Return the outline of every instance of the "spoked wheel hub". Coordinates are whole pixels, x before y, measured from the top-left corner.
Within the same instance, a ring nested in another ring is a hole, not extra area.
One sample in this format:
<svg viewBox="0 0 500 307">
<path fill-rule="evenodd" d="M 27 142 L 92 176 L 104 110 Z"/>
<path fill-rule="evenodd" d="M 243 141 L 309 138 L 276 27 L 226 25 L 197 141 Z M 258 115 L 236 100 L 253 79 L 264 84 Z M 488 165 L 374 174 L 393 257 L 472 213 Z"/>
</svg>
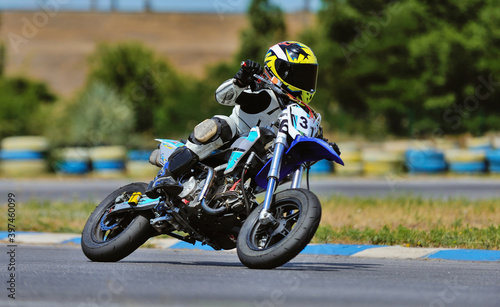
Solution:
<svg viewBox="0 0 500 307">
<path fill-rule="evenodd" d="M 303 189 L 290 189 L 279 192 L 275 194 L 269 212 L 272 216 L 274 222 L 265 224 L 258 219 L 263 206 L 262 204 L 251 213 L 248 217 L 240 231 L 237 242 L 237 250 L 240 261 L 249 268 L 260 269 L 271 269 L 282 265 L 289 261 L 302 251 L 312 238 L 319 224 L 321 216 L 321 206 L 317 197 L 310 191 Z"/>
<path fill-rule="evenodd" d="M 101 219 L 99 224 L 96 228 L 94 234 L 95 238 L 104 242 L 116 236 L 129 226 L 128 225 L 132 222 L 133 218 L 124 216 L 109 216 L 109 212 L 111 211 L 114 206 L 112 206 L 109 210 L 105 211 Z"/>
<path fill-rule="evenodd" d="M 90 216 L 82 232 L 82 250 L 87 257 L 93 261 L 117 261 L 125 257 L 134 251 L 156 232 L 151 226 L 149 222 L 150 215 L 147 211 L 133 212 L 109 213 L 120 201 L 126 201 L 133 193 L 138 192 L 144 193 L 147 186 L 145 183 L 133 183 L 120 188 L 109 195 L 97 206 Z"/>
<path fill-rule="evenodd" d="M 263 224 L 258 222 L 251 233 L 249 238 L 249 247 L 255 250 L 260 250 L 269 248 L 286 237 L 291 231 L 296 224 L 300 214 L 300 207 L 297 203 L 291 202 L 279 205 L 275 208 L 271 212 L 276 222 L 272 224 Z"/>
</svg>

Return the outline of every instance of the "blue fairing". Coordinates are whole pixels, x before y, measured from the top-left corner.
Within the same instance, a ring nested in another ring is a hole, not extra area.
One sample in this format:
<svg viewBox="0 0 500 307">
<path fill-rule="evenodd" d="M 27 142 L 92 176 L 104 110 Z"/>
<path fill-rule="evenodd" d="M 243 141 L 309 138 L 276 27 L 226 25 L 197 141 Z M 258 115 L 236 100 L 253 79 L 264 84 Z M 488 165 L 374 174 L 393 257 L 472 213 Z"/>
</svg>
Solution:
<svg viewBox="0 0 500 307">
<path fill-rule="evenodd" d="M 320 139 L 303 136 L 298 136 L 292 143 L 284 155 L 280 170 L 280 181 L 290 173 L 298 168 L 303 162 L 318 161 L 324 159 L 336 162 L 341 165 L 345 164 L 338 155 L 328 143 Z M 257 184 L 262 188 L 266 188 L 268 182 L 267 177 L 272 160 L 271 158 L 255 177 Z"/>
</svg>

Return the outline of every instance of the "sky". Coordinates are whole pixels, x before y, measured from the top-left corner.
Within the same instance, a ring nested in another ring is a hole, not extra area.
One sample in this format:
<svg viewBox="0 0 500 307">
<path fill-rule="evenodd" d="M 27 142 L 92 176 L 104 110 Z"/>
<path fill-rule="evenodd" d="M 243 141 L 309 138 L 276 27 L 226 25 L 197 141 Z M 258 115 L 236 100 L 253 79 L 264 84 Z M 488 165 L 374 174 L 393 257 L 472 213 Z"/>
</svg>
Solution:
<svg viewBox="0 0 500 307">
<path fill-rule="evenodd" d="M 203 13 L 245 13 L 251 0 L 191 0 L 187 1 L 169 0 L 150 0 L 153 11 L 160 12 Z M 0 10 L 36 10 L 44 5 L 57 5 L 61 10 L 78 11 L 88 11 L 91 7 L 91 0 L 0 0 Z M 321 5 L 321 0 L 271 0 L 271 2 L 281 7 L 284 12 L 294 12 L 303 10 L 307 1 L 310 11 L 318 11 Z M 114 0 L 117 4 L 117 10 L 125 12 L 136 12 L 144 10 L 144 0 Z M 97 0 L 97 11 L 110 11 L 112 0 Z"/>
</svg>

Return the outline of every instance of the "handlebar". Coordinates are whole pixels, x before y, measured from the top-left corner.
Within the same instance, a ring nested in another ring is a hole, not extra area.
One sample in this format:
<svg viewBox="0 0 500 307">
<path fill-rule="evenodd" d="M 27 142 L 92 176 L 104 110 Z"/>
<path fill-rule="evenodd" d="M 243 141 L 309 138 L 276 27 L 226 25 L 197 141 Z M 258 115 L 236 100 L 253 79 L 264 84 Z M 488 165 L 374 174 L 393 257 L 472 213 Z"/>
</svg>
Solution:
<svg viewBox="0 0 500 307">
<path fill-rule="evenodd" d="M 282 89 L 277 86 L 269 80 L 259 75 L 255 74 L 253 76 L 255 79 L 259 80 L 265 84 L 272 90 L 278 94 L 281 95 L 286 95 Z"/>
<path fill-rule="evenodd" d="M 271 90 L 276 94 L 279 105 L 282 110 L 286 109 L 286 105 L 288 105 L 283 101 L 282 96 L 287 96 L 285 92 L 278 86 L 269 80 L 259 75 L 255 74 L 253 75 L 254 79 L 258 80 L 265 84 L 267 88 Z"/>
</svg>

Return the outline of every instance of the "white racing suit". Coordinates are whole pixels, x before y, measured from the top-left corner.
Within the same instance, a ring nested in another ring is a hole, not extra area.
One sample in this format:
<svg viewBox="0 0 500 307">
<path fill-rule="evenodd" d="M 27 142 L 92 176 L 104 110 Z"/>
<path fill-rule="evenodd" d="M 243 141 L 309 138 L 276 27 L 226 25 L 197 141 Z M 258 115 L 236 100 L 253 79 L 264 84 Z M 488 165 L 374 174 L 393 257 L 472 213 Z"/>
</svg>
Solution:
<svg viewBox="0 0 500 307">
<path fill-rule="evenodd" d="M 228 106 L 234 106 L 230 116 L 216 115 L 211 119 L 205 121 L 196 126 L 187 143 L 186 147 L 193 151 L 201 160 L 208 156 L 214 150 L 222 146 L 233 139 L 236 135 L 240 135 L 248 131 L 254 126 L 270 127 L 277 118 L 281 111 L 276 96 L 271 90 L 265 89 L 259 89 L 251 92 L 250 87 L 242 88 L 234 84 L 234 79 L 229 79 L 219 86 L 215 93 L 215 97 L 218 103 Z M 217 131 L 215 131 L 214 122 L 216 122 L 217 127 Z"/>
</svg>

